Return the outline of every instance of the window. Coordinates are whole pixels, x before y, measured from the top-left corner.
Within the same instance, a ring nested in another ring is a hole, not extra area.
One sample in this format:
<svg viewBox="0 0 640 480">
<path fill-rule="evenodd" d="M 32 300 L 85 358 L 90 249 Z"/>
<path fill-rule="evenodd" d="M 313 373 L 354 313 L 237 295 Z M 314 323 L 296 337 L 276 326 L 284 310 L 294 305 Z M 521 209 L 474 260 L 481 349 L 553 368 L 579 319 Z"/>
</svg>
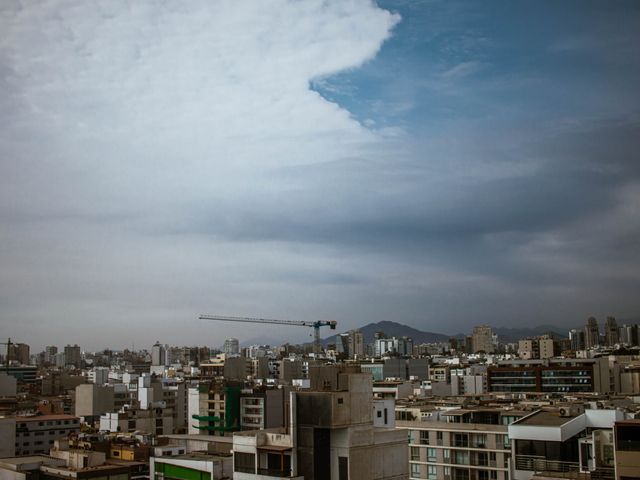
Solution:
<svg viewBox="0 0 640 480">
<path fill-rule="evenodd" d="M 491 470 L 490 473 L 490 480 L 497 480 L 497 471 L 495 470 Z"/>
<path fill-rule="evenodd" d="M 467 451 L 455 451 L 454 454 L 454 463 L 464 465 L 469 465 L 469 452 Z"/>
<path fill-rule="evenodd" d="M 342 404 L 344 403 L 344 399 L 342 398 L 338 398 L 337 402 L 338 404 Z"/>
<path fill-rule="evenodd" d="M 250 473 L 255 474 L 255 455 L 250 453 L 238 452 L 234 452 L 234 471 L 242 473 Z"/>
<path fill-rule="evenodd" d="M 450 461 L 450 449 L 443 449 L 444 462 L 447 463 L 451 462 Z"/>
<path fill-rule="evenodd" d="M 411 477 L 420 477 L 420 465 L 418 464 L 412 463 L 410 464 L 411 468 Z"/>
<path fill-rule="evenodd" d="M 437 470 L 435 465 L 428 465 L 427 468 L 427 476 L 428 480 L 437 480 Z"/>
<path fill-rule="evenodd" d="M 437 441 L 437 445 L 443 445 L 443 432 L 441 431 L 437 431 L 436 433 Z"/>
<path fill-rule="evenodd" d="M 457 433 L 453 435 L 453 446 L 458 447 L 469 447 L 468 436 L 467 434 L 457 434 Z"/>
<path fill-rule="evenodd" d="M 338 457 L 339 476 L 339 480 L 347 480 L 349 479 L 348 468 L 348 457 Z"/>
<path fill-rule="evenodd" d="M 411 447 L 410 452 L 412 461 L 419 461 L 420 459 L 420 448 L 418 447 Z"/>
<path fill-rule="evenodd" d="M 434 448 L 427 448 L 427 461 L 434 462 L 436 461 L 436 449 Z"/>
<path fill-rule="evenodd" d="M 427 431 L 421 430 L 420 433 L 420 443 L 424 445 L 428 445 L 429 443 L 429 432 Z"/>
<path fill-rule="evenodd" d="M 382 413 L 381 411 L 377 411 L 377 418 L 381 418 L 382 417 Z"/>
<path fill-rule="evenodd" d="M 473 447 L 478 448 L 484 448 L 486 447 L 487 439 L 486 434 L 475 434 L 473 437 Z"/>
</svg>

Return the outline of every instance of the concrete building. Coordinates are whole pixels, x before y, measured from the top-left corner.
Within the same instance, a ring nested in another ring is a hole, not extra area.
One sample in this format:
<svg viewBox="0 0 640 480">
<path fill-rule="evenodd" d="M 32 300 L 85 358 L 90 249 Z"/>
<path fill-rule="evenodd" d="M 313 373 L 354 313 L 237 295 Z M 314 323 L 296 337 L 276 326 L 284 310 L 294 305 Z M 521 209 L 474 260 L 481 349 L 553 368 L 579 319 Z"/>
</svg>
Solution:
<svg viewBox="0 0 640 480">
<path fill-rule="evenodd" d="M 91 384 L 80 384 L 75 389 L 75 415 L 78 417 L 83 417 L 88 424 L 98 420 L 101 415 L 115 410 L 114 392 L 114 388 L 111 386 Z"/>
<path fill-rule="evenodd" d="M 598 323 L 595 317 L 592 316 L 587 319 L 587 323 L 585 329 L 585 348 L 589 349 L 597 347 L 600 345 L 600 333 Z"/>
<path fill-rule="evenodd" d="M 74 346 L 69 345 L 65 346 L 64 351 L 64 355 L 65 367 L 70 368 L 68 367 L 79 368 L 82 366 L 81 359 L 81 351 L 80 347 L 76 344 L 72 345 Z"/>
<path fill-rule="evenodd" d="M 240 396 L 242 383 L 229 381 L 216 380 L 208 382 L 201 382 L 199 386 L 188 389 L 188 414 L 189 422 L 188 433 L 193 434 L 224 436 L 240 430 Z"/>
<path fill-rule="evenodd" d="M 605 345 L 610 347 L 614 346 L 619 343 L 619 333 L 617 323 L 615 317 L 610 316 L 606 318 L 604 335 L 605 339 Z"/>
<path fill-rule="evenodd" d="M 240 394 L 240 426 L 241 430 L 257 430 L 280 427 L 284 425 L 287 419 L 287 414 L 289 407 L 289 394 L 290 388 L 263 388 L 243 389 Z"/>
<path fill-rule="evenodd" d="M 57 438 L 64 438 L 72 433 L 79 433 L 80 429 L 80 420 L 78 417 L 69 415 L 38 415 L 40 416 L 19 417 L 15 417 L 15 455 L 20 456 L 43 454 L 47 454 Z"/>
<path fill-rule="evenodd" d="M 305 480 L 304 476 L 299 476 L 292 472 L 292 466 L 295 460 L 295 453 L 293 437 L 286 429 L 276 428 L 267 430 L 235 433 L 233 437 L 233 480 L 274 480 L 282 478 L 288 478 L 294 480 Z"/>
<path fill-rule="evenodd" d="M 20 383 L 27 384 L 35 384 L 37 379 L 37 366 L 17 365 L 9 365 L 11 366 L 2 365 L 0 368 L 0 374 L 4 373 L 13 377 Z"/>
<path fill-rule="evenodd" d="M 239 341 L 237 338 L 229 338 L 225 340 L 223 347 L 223 353 L 225 353 L 225 355 L 239 355 L 240 352 Z"/>
<path fill-rule="evenodd" d="M 487 368 L 487 377 L 489 392 L 554 392 L 558 393 L 579 392 L 589 392 L 606 393 L 611 391 L 609 362 L 607 358 L 585 359 L 559 359 L 501 361 Z"/>
<path fill-rule="evenodd" d="M 571 348 L 572 350 L 576 351 L 585 349 L 585 331 L 581 330 L 573 329 L 569 331 L 569 337 Z"/>
<path fill-rule="evenodd" d="M 9 416 L 6 417 L 0 416 L 0 458 L 15 456 L 16 434 L 16 421 L 15 417 Z"/>
<path fill-rule="evenodd" d="M 486 353 L 493 353 L 495 349 L 493 338 L 493 333 L 491 327 L 487 325 L 482 325 L 474 327 L 472 335 L 472 343 L 473 353 L 483 352 Z"/>
<path fill-rule="evenodd" d="M 614 446 L 615 476 L 615 480 L 623 480 L 636 479 L 640 478 L 640 419 L 633 419 L 635 420 L 617 421 L 614 426 Z"/>
<path fill-rule="evenodd" d="M 106 367 L 95 367 L 88 372 L 88 378 L 90 382 L 99 385 L 106 385 L 109 381 L 109 374 L 110 370 Z"/>
<path fill-rule="evenodd" d="M 30 365 L 30 348 L 28 344 L 22 343 L 10 344 L 7 353 L 7 355 L 10 360 L 15 362 L 19 365 Z"/>
<path fill-rule="evenodd" d="M 537 339 L 538 343 L 539 359 L 549 359 L 554 357 L 556 353 L 555 343 L 552 337 L 548 335 L 543 335 Z"/>
<path fill-rule="evenodd" d="M 0 373 L 0 397 L 15 397 L 17 394 L 17 379 L 14 377 L 5 373 Z"/>
<path fill-rule="evenodd" d="M 362 332 L 358 330 L 353 330 L 349 332 L 348 339 L 348 349 L 350 358 L 363 358 L 365 354 L 364 341 L 364 336 Z"/>
<path fill-rule="evenodd" d="M 56 346 L 46 346 L 44 352 L 44 362 L 48 364 L 55 364 L 55 356 L 58 352 L 58 347 Z"/>
<path fill-rule="evenodd" d="M 301 476 L 306 480 L 340 480 L 344 479 L 393 480 L 408 479 L 406 432 L 395 429 L 374 427 L 373 416 L 372 380 L 370 374 L 350 373 L 346 368 L 330 367 L 311 367 L 311 391 L 291 392 L 291 436 L 295 452 L 292 456 L 291 477 Z"/>
<path fill-rule="evenodd" d="M 116 412 L 110 412 L 100 416 L 100 431 L 131 433 L 138 431 L 153 435 L 162 435 L 174 433 L 174 413 L 172 409 L 159 405 L 146 410 L 135 408 L 123 410 Z"/>
<path fill-rule="evenodd" d="M 435 421 L 397 421 L 395 426 L 409 430 L 409 458 L 411 479 L 424 479 L 509 480 L 511 467 L 511 447 L 508 435 L 507 416 L 513 413 L 499 408 L 478 408 L 468 409 L 453 409 L 446 411 Z"/>
<path fill-rule="evenodd" d="M 167 366 L 167 356 L 166 351 L 163 345 L 162 346 L 158 340 L 152 347 L 151 357 L 152 361 L 152 366 Z"/>
<path fill-rule="evenodd" d="M 413 339 L 406 337 L 399 338 L 393 337 L 391 338 L 376 338 L 374 342 L 374 355 L 377 357 L 381 357 L 390 354 L 404 356 L 411 356 L 413 353 Z"/>
<path fill-rule="evenodd" d="M 513 479 L 518 480 L 529 480 L 535 475 L 539 478 L 556 478 L 562 474 L 565 478 L 577 478 L 578 473 L 589 473 L 592 478 L 613 478 L 614 470 L 613 443 L 612 432 L 615 422 L 623 420 L 625 416 L 623 412 L 613 409 L 585 409 L 577 404 L 568 404 L 563 407 L 535 411 L 509 425 L 508 434 L 512 442 L 512 456 L 514 460 L 514 470 Z M 573 477 L 564 476 L 571 472 L 577 476 Z"/>
<path fill-rule="evenodd" d="M 209 454 L 201 452 L 167 456 L 152 456 L 150 459 L 150 478 L 153 480 L 217 480 L 233 478 L 233 462 L 230 454 L 225 455 L 219 454 Z"/>
</svg>

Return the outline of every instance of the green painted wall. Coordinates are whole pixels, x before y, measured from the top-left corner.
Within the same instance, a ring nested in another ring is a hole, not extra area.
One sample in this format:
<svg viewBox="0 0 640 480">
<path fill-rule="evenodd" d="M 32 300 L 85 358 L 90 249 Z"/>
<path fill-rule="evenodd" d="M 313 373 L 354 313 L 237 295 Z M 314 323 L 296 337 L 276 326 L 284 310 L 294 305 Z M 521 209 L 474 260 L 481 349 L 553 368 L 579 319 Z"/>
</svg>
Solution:
<svg viewBox="0 0 640 480">
<path fill-rule="evenodd" d="M 211 480 L 211 476 L 210 473 L 184 467 L 169 464 L 159 463 L 155 463 L 155 471 L 158 473 L 163 473 L 166 480 L 170 479 L 185 480 Z"/>
</svg>

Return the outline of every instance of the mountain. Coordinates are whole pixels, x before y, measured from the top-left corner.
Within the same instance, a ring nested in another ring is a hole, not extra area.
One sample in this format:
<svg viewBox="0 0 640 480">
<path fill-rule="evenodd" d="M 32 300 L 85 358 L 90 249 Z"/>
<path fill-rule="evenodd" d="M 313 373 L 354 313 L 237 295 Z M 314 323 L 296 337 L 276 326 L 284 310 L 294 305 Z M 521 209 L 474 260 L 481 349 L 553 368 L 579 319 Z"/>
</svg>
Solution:
<svg viewBox="0 0 640 480">
<path fill-rule="evenodd" d="M 399 337 L 406 336 L 412 338 L 415 345 L 423 343 L 446 342 L 451 336 L 432 332 L 425 332 L 406 325 L 390 321 L 382 321 L 375 323 L 371 323 L 359 328 L 363 335 L 365 344 L 372 343 L 376 332 L 383 332 L 388 337 Z M 335 343 L 337 334 L 327 338 L 322 341 L 325 346 L 330 343 Z"/>
<path fill-rule="evenodd" d="M 521 339 L 539 336 L 545 334 L 551 334 L 558 339 L 567 338 L 569 329 L 564 329 L 554 325 L 540 325 L 540 326 L 525 328 L 517 328 L 495 327 L 492 328 L 494 333 L 498 334 L 500 342 L 516 342 Z"/>
</svg>

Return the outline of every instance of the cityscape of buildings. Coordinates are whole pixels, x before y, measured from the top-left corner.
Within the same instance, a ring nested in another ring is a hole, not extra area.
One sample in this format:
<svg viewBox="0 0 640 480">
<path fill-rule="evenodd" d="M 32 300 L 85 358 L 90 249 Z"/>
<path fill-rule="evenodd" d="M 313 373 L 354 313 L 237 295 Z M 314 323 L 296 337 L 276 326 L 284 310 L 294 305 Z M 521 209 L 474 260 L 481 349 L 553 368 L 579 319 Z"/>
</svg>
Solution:
<svg viewBox="0 0 640 480">
<path fill-rule="evenodd" d="M 209 479 L 258 479 L 503 480 L 558 479 L 595 480 L 628 480 L 640 477 L 640 345 L 637 325 L 618 325 L 614 317 L 607 317 L 602 327 L 590 316 L 582 329 L 571 329 L 565 337 L 551 333 L 504 343 L 489 325 L 477 325 L 468 336 L 453 337 L 447 342 L 416 344 L 410 337 L 391 337 L 380 331 L 368 340 L 360 329 L 336 335 L 319 353 L 310 345 L 242 345 L 237 337 L 225 339 L 218 347 L 169 345 L 156 341 L 148 350 L 83 351 L 80 345 L 50 346 L 35 354 L 27 344 L 7 341 L 0 369 L 0 476 L 4 479 Z"/>
</svg>

